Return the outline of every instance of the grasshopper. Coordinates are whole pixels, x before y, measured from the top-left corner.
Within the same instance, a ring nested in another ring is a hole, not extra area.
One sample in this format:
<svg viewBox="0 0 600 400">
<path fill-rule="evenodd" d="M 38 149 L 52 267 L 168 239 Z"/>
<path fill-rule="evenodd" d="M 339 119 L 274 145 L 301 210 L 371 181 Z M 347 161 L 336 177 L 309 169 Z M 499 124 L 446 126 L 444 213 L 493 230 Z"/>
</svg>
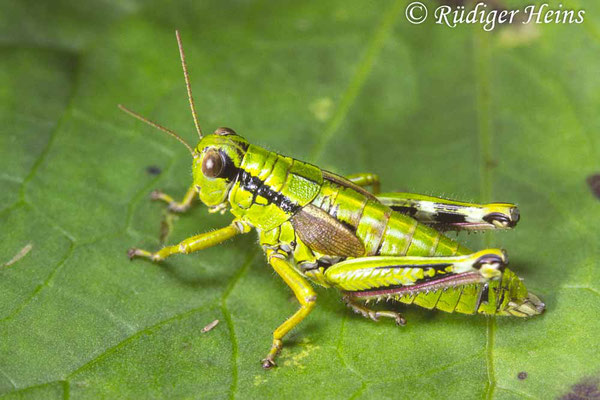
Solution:
<svg viewBox="0 0 600 400">
<path fill-rule="evenodd" d="M 507 203 L 476 204 L 408 193 L 379 193 L 380 182 L 377 174 L 365 173 L 344 177 L 310 164 L 253 145 L 230 128 L 219 128 L 212 134 L 204 135 L 199 125 L 180 35 L 176 33 L 189 103 L 199 142 L 195 149 L 174 132 L 120 105 L 121 109 L 138 119 L 174 137 L 187 147 L 193 159 L 193 182 L 180 202 L 159 191 L 152 192 L 151 199 L 165 201 L 172 212 L 183 212 L 189 209 L 194 199 L 198 198 L 213 212 L 231 211 L 235 218 L 227 227 L 191 237 L 155 252 L 134 248 L 128 250 L 129 258 L 144 257 L 156 262 L 176 254 L 187 254 L 219 244 L 237 235 L 256 230 L 268 263 L 292 290 L 300 305 L 299 309 L 274 331 L 271 348 L 261 363 L 265 370 L 275 366 L 275 358 L 282 348 L 284 336 L 304 319 L 316 305 L 317 295 L 309 282 L 328 288 L 341 290 L 343 301 L 355 312 L 376 321 L 382 317 L 390 318 L 400 325 L 405 325 L 405 318 L 396 311 L 370 309 L 369 301 L 390 300 L 448 312 L 525 317 L 541 314 L 546 306 L 536 295 L 529 293 L 519 278 L 507 268 L 508 260 L 504 250 L 490 249 L 473 252 L 445 235 L 444 231 L 510 229 L 518 223 L 519 213 L 515 205 Z"/>
</svg>

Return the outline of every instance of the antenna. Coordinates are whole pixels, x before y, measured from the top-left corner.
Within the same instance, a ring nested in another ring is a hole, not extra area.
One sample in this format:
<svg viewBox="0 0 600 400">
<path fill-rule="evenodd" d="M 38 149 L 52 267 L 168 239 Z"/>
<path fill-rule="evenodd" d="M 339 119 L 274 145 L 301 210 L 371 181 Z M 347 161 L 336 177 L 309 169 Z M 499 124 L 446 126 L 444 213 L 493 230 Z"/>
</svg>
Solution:
<svg viewBox="0 0 600 400">
<path fill-rule="evenodd" d="M 198 122 L 197 114 L 195 109 L 189 76 L 185 59 L 185 56 L 181 39 L 180 34 L 178 30 L 176 30 L 176 35 L 180 56 L 182 66 L 185 80 L 188 97 L 191 110 L 194 122 L 199 138 L 202 139 L 202 131 Z"/>
<path fill-rule="evenodd" d="M 194 151 L 192 148 L 184 139 L 174 132 L 140 115 L 120 104 L 119 103 L 118 107 L 125 112 L 137 119 L 172 136 L 186 146 L 190 153 L 194 156 Z"/>
</svg>

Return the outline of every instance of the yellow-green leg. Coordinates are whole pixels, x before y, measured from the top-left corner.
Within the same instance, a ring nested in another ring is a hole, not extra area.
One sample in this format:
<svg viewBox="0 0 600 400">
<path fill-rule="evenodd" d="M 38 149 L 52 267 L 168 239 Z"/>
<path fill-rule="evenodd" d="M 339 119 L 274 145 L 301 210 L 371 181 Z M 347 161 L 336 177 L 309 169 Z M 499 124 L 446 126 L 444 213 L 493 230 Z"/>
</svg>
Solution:
<svg viewBox="0 0 600 400">
<path fill-rule="evenodd" d="M 197 235 L 186 239 L 182 241 L 177 245 L 167 246 L 156 252 L 152 252 L 136 248 L 132 248 L 128 250 L 128 256 L 132 259 L 135 257 L 145 257 L 150 259 L 155 262 L 160 261 L 174 254 L 186 254 L 214 246 L 239 234 L 248 232 L 251 228 L 242 222 L 235 220 L 229 226 L 213 231 Z"/>
<path fill-rule="evenodd" d="M 348 180 L 357 185 L 362 187 L 367 186 L 371 186 L 373 194 L 378 194 L 380 191 L 380 180 L 378 175 L 370 173 L 361 173 L 357 174 L 354 174 L 347 177 Z"/>
<path fill-rule="evenodd" d="M 390 318 L 395 320 L 396 324 L 404 326 L 406 323 L 406 321 L 402 314 L 396 312 L 383 310 L 382 311 L 378 311 L 370 309 L 363 305 L 356 302 L 350 296 L 346 295 L 342 297 L 345 304 L 351 308 L 355 313 L 363 315 L 365 318 L 369 318 L 374 321 L 378 321 L 380 317 L 385 317 Z"/>
<path fill-rule="evenodd" d="M 150 196 L 152 200 L 160 200 L 166 202 L 168 205 L 169 210 L 180 213 L 188 210 L 192 204 L 193 200 L 198 197 L 197 192 L 195 185 L 191 185 L 184 196 L 182 200 L 179 202 L 175 200 L 169 195 L 157 190 L 153 191 Z"/>
<path fill-rule="evenodd" d="M 282 340 L 284 336 L 307 316 L 315 306 L 317 297 L 312 287 L 304 277 L 297 271 L 282 256 L 274 251 L 268 250 L 267 255 L 270 264 L 273 268 L 290 288 L 291 288 L 300 304 L 300 309 L 289 318 L 274 331 L 272 347 L 267 355 L 262 361 L 263 368 L 268 369 L 275 366 L 275 358 L 283 346 Z"/>
<path fill-rule="evenodd" d="M 373 256 L 348 259 L 335 264 L 328 268 L 324 273 L 326 282 L 330 285 L 344 291 L 351 292 L 358 292 L 370 289 L 385 288 L 394 285 L 408 286 L 418 284 L 428 280 L 459 274 L 472 273 L 479 275 L 482 281 L 500 279 L 508 261 L 506 254 L 501 249 L 486 249 L 471 254 L 456 256 L 430 257 L 418 256 Z"/>
</svg>

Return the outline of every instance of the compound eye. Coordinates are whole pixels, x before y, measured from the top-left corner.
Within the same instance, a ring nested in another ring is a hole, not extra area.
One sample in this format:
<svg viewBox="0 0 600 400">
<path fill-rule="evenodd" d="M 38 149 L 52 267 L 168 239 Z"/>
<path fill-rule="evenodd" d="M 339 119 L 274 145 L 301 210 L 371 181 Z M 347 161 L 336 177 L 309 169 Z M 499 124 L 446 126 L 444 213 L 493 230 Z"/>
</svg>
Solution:
<svg viewBox="0 0 600 400">
<path fill-rule="evenodd" d="M 218 151 L 213 150 L 209 150 L 206 154 L 203 160 L 202 165 L 202 171 L 205 176 L 209 178 L 215 178 L 219 176 L 223 172 L 224 168 L 224 161 L 221 155 Z"/>
<path fill-rule="evenodd" d="M 235 135 L 236 135 L 236 132 L 232 129 L 225 127 L 220 127 L 215 130 L 214 134 L 222 136 Z"/>
</svg>

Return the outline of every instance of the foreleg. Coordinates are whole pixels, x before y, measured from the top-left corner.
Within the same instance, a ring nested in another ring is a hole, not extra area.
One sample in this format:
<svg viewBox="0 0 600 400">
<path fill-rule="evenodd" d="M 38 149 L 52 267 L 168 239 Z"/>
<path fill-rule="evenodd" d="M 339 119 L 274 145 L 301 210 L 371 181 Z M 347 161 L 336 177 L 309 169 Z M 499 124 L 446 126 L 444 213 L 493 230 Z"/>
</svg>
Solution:
<svg viewBox="0 0 600 400">
<path fill-rule="evenodd" d="M 167 246 L 156 252 L 152 252 L 136 248 L 132 248 L 128 250 L 128 256 L 132 259 L 135 257 L 144 257 L 156 262 L 160 261 L 174 254 L 187 254 L 213 246 L 223 242 L 241 233 L 249 232 L 251 227 L 238 220 L 234 220 L 231 225 L 217 230 L 197 235 L 186 239 L 182 241 L 177 245 Z"/>
</svg>

